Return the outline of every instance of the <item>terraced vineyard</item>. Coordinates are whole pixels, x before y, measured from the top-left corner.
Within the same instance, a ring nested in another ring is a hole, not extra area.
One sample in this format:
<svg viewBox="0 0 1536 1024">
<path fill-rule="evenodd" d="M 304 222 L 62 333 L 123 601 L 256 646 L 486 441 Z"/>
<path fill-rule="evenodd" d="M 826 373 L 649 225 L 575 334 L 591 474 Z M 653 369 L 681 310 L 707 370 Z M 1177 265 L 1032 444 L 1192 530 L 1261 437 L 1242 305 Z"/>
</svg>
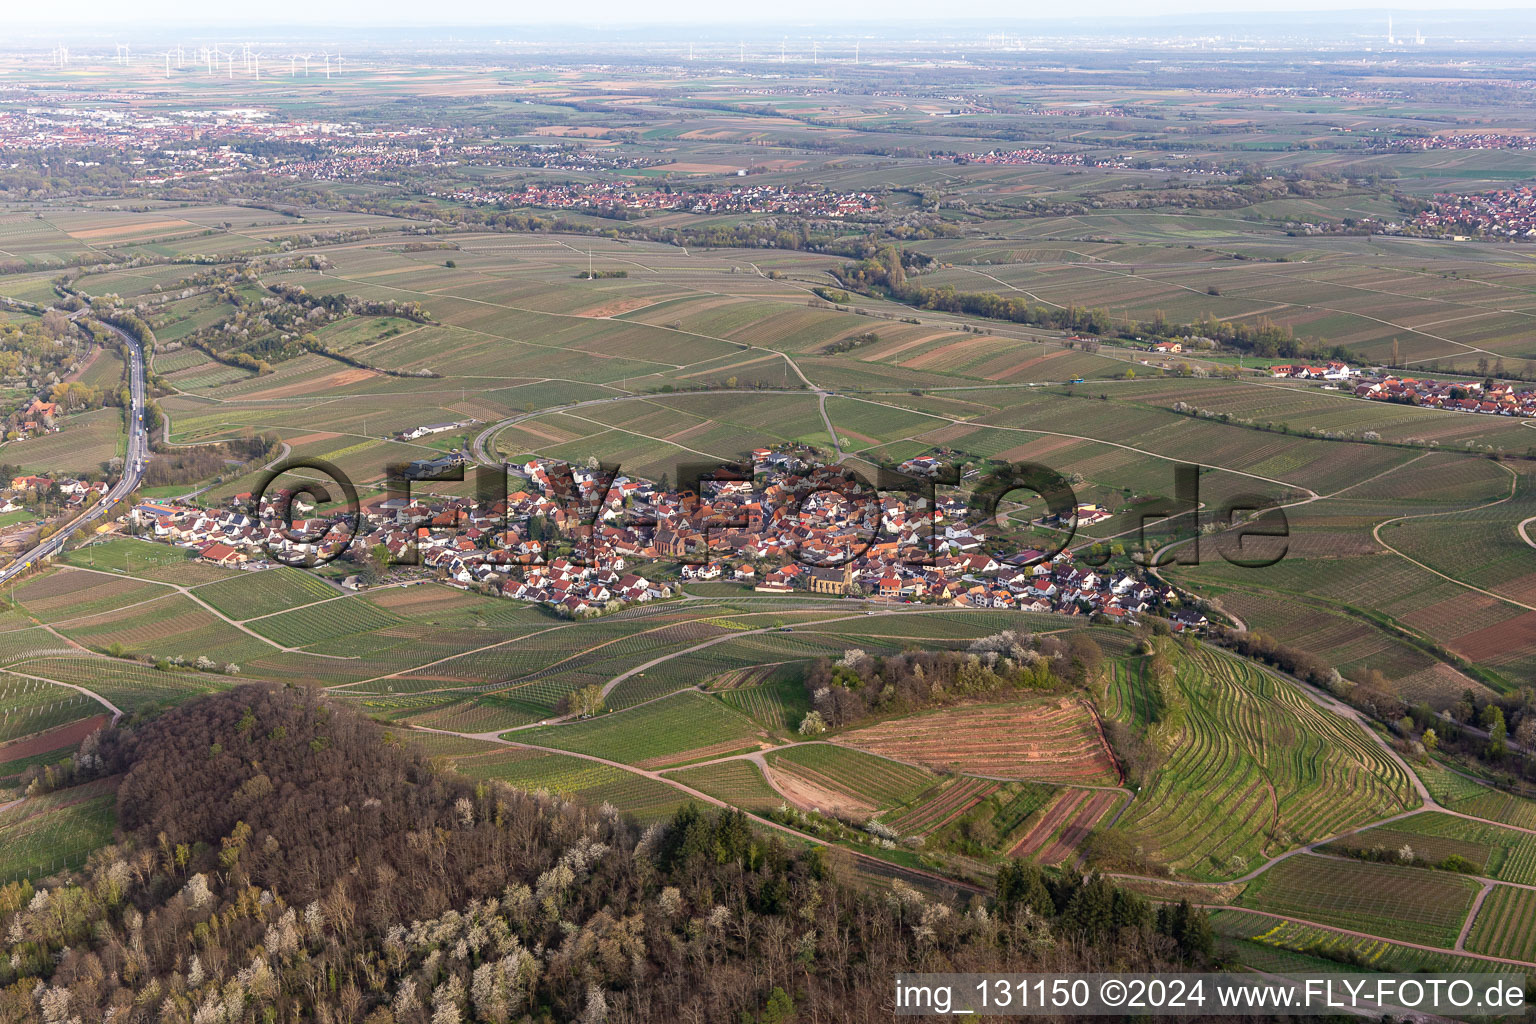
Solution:
<svg viewBox="0 0 1536 1024">
<path fill-rule="evenodd" d="M 1476 881 L 1444 872 L 1426 872 L 1402 867 L 1299 855 L 1279 862 L 1248 885 L 1240 900 L 1242 906 L 1393 939 L 1451 948 L 1480 888 Z"/>
<path fill-rule="evenodd" d="M 1101 735 L 1094 715 L 1084 701 L 1064 697 L 1000 705 L 957 707 L 897 719 L 843 733 L 835 742 L 902 760 L 942 769 L 993 777 L 1047 782 L 1116 785 L 1119 781 L 1118 768 Z"/>
<path fill-rule="evenodd" d="M 1262 858 L 1410 808 L 1416 801 L 1406 773 L 1361 728 L 1317 707 L 1294 685 L 1237 658 L 1202 646 L 1178 661 L 1179 719 L 1171 719 L 1140 675 L 1122 680 L 1121 714 L 1130 708 L 1152 709 L 1166 746 L 1165 759 L 1114 828 L 1154 860 L 1187 877 L 1216 880 L 1242 875 Z"/>
</svg>

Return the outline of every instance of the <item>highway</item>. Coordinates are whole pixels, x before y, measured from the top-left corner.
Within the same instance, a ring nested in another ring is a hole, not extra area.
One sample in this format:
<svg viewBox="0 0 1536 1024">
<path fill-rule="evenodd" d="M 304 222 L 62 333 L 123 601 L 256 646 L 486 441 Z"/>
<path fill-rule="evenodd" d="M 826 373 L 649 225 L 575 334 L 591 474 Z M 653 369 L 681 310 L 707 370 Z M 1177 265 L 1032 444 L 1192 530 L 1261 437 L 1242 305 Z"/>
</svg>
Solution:
<svg viewBox="0 0 1536 1024">
<path fill-rule="evenodd" d="M 128 417 L 129 431 L 122 475 L 109 490 L 105 498 L 62 526 L 52 535 L 18 557 L 0 573 L 0 585 L 8 582 L 43 559 L 59 551 L 75 533 L 101 519 L 116 502 L 134 492 L 142 479 L 144 463 L 148 456 L 148 437 L 143 419 L 145 396 L 144 357 L 140 343 L 129 334 L 107 324 L 101 324 L 104 328 L 120 337 L 129 356 L 131 406 Z"/>
</svg>

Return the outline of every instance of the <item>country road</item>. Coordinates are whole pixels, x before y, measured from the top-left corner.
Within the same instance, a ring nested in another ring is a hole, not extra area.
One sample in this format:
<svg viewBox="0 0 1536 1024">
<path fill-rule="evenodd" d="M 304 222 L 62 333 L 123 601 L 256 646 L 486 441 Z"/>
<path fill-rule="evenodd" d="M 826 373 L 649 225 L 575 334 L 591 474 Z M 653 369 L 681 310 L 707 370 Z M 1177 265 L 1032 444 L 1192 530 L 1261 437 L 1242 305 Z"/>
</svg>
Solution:
<svg viewBox="0 0 1536 1024">
<path fill-rule="evenodd" d="M 62 526 L 53 534 L 13 560 L 0 574 L 0 584 L 6 583 L 44 559 L 58 553 L 69 539 L 85 527 L 99 520 L 115 503 L 136 491 L 143 476 L 144 463 L 149 454 L 147 433 L 143 419 L 146 388 L 142 346 L 131 335 L 111 325 L 101 324 L 103 328 L 118 336 L 129 355 L 130 387 L 130 407 L 127 413 L 129 428 L 122 475 L 102 499 Z"/>
</svg>

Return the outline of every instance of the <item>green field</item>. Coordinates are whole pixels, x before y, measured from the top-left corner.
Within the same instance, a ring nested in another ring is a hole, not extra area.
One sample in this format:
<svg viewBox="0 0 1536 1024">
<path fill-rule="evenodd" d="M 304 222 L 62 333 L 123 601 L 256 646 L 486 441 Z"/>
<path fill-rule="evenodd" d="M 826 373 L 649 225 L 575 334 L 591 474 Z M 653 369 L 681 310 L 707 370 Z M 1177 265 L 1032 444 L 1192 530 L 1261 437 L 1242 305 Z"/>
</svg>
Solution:
<svg viewBox="0 0 1536 1024">
<path fill-rule="evenodd" d="M 821 743 L 796 746 L 767 755 L 767 761 L 774 775 L 805 783 L 820 791 L 847 797 L 872 809 L 884 809 L 902 805 L 912 800 L 937 781 L 937 777 L 926 770 L 902 764 L 859 751 Z"/>
<path fill-rule="evenodd" d="M 662 699 L 626 712 L 603 715 L 589 721 L 543 727 L 519 732 L 511 738 L 529 743 L 593 755 L 645 768 L 665 767 L 757 749 L 765 735 L 753 722 L 713 697 L 695 693 L 686 693 Z"/>
<path fill-rule="evenodd" d="M 769 785 L 757 765 L 749 760 L 737 759 L 668 772 L 668 777 L 694 789 L 749 811 L 762 812 L 775 809 L 785 803 L 784 798 Z"/>
<path fill-rule="evenodd" d="M 1167 758 L 1118 823 L 1115 830 L 1145 851 L 1148 859 L 1191 877 L 1214 880 L 1242 875 L 1259 859 L 1414 806 L 1407 774 L 1365 731 L 1316 706 L 1298 687 L 1237 658 L 1204 647 L 1177 660 L 1178 705 L 1169 708 L 1140 671 L 1117 671 L 1108 713 L 1123 721 L 1147 725 L 1166 738 Z"/>
<path fill-rule="evenodd" d="M 1302 855 L 1280 862 L 1249 884 L 1243 894 L 1240 905 L 1272 913 L 1295 916 L 1309 922 L 1364 932 L 1374 936 L 1451 948 L 1479 888 L 1477 882 L 1450 874 L 1351 861 L 1328 860 Z"/>
<path fill-rule="evenodd" d="M 89 852 L 110 840 L 115 823 L 115 795 L 99 782 L 30 799 L 0 813 L 0 882 L 42 878 L 62 870 L 82 867 Z"/>
<path fill-rule="evenodd" d="M 528 791 L 558 794 L 597 809 L 609 804 L 645 822 L 666 818 L 688 800 L 684 793 L 663 783 L 610 766 L 567 755 L 542 753 L 524 750 L 513 750 L 456 760 L 457 769 L 472 777 L 498 780 Z"/>
</svg>

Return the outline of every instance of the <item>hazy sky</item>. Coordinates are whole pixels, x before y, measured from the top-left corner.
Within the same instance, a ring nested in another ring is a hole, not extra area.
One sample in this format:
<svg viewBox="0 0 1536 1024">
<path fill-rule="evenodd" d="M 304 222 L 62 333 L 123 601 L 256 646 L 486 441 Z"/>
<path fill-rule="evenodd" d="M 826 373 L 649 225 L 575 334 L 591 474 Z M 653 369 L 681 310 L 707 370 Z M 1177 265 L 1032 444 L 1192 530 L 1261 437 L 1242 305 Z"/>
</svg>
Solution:
<svg viewBox="0 0 1536 1024">
<path fill-rule="evenodd" d="M 1329 11 L 1339 14 L 1337 0 L 1093 0 L 1080 4 L 1021 3 L 1017 0 L 974 0 L 952 7 L 927 0 L 847 0 L 833 5 L 821 0 L 778 0 L 771 4 L 709 0 L 668 0 L 638 5 L 632 0 L 581 0 L 577 3 L 529 3 L 518 0 L 459 0 L 446 4 L 424 4 L 417 0 L 262 0 L 257 4 L 210 4 L 202 0 L 68 0 L 68 21 L 89 33 L 92 26 L 131 25 L 142 30 L 168 25 L 253 24 L 317 24 L 356 27 L 434 24 L 516 26 L 520 24 L 666 24 L 748 22 L 771 33 L 779 22 L 788 30 L 811 22 L 844 26 L 871 19 L 888 27 L 895 21 L 997 20 L 1027 32 L 1031 22 L 1067 17 L 1094 18 L 1148 17 L 1164 14 Z M 58 25 L 60 12 L 53 4 L 0 0 L 1 20 L 11 24 Z M 1345 0 L 1347 10 L 1399 12 L 1411 20 L 1413 11 L 1449 11 L 1457 9 L 1443 0 Z M 1536 10 L 1536 0 L 1473 0 L 1477 10 Z"/>
</svg>

